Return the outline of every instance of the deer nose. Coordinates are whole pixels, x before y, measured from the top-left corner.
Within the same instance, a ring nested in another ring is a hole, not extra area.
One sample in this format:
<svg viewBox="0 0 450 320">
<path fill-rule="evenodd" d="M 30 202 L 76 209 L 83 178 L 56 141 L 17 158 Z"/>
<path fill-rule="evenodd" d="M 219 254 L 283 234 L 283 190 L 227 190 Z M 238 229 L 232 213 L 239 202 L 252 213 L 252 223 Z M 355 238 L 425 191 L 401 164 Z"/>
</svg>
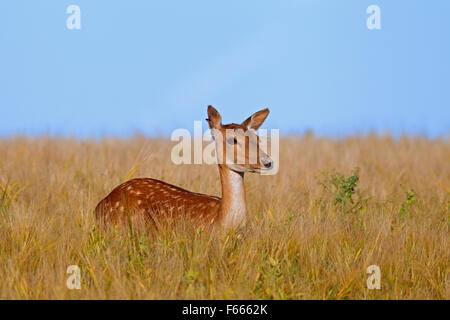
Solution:
<svg viewBox="0 0 450 320">
<path fill-rule="evenodd" d="M 271 159 L 264 159 L 266 160 L 262 160 L 262 164 L 263 164 L 265 168 L 271 168 L 272 164 L 273 163 Z"/>
</svg>

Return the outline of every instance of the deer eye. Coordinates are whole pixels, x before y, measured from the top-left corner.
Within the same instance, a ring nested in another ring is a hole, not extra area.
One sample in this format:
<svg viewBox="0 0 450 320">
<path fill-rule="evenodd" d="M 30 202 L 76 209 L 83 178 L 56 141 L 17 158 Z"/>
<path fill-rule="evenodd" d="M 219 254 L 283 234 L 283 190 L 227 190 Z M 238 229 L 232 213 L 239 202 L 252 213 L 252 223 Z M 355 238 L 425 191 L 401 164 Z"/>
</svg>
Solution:
<svg viewBox="0 0 450 320">
<path fill-rule="evenodd" d="M 226 141 L 230 144 L 237 144 L 237 140 L 235 136 L 234 138 L 231 138 Z"/>
</svg>

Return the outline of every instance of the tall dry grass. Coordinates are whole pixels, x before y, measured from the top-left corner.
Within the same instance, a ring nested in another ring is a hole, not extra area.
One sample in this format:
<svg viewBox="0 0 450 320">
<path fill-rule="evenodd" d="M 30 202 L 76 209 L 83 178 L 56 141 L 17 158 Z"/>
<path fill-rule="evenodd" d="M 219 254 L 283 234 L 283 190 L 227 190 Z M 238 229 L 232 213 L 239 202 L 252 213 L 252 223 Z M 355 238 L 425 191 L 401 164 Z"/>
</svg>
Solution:
<svg viewBox="0 0 450 320">
<path fill-rule="evenodd" d="M 150 140 L 140 137 L 128 140 L 105 139 L 100 142 L 45 138 L 31 139 L 19 137 L 0 141 L 0 298 L 7 299 L 179 299 L 446 299 L 450 297 L 449 270 L 450 145 L 448 140 L 431 140 L 406 138 L 396 141 L 388 137 L 356 137 L 336 141 L 311 137 L 282 139 L 280 150 L 280 170 L 276 176 L 246 175 L 249 224 L 243 233 L 223 232 L 216 234 L 207 231 L 201 232 L 186 225 L 157 234 L 129 229 L 113 230 L 101 235 L 96 229 L 92 209 L 116 185 L 131 177 L 154 177 L 194 191 L 220 195 L 220 184 L 216 167 L 204 165 L 173 165 L 170 160 L 171 143 L 163 140 Z M 374 264 L 381 268 L 381 290 L 369 290 L 366 286 L 366 267 Z M 66 286 L 68 265 L 78 265 L 81 269 L 81 290 L 68 290 Z M 352 196 L 350 178 L 355 167 L 359 167 L 357 186 Z"/>
</svg>

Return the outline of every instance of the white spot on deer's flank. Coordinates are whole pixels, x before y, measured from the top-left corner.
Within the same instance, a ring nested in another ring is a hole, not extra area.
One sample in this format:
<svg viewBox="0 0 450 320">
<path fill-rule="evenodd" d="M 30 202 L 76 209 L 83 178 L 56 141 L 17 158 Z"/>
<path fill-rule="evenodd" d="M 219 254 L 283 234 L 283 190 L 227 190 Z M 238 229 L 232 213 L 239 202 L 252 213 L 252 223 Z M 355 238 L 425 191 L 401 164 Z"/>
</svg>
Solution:
<svg viewBox="0 0 450 320">
<path fill-rule="evenodd" d="M 115 205 L 116 208 L 119 207 L 120 203 L 118 200 Z"/>
</svg>

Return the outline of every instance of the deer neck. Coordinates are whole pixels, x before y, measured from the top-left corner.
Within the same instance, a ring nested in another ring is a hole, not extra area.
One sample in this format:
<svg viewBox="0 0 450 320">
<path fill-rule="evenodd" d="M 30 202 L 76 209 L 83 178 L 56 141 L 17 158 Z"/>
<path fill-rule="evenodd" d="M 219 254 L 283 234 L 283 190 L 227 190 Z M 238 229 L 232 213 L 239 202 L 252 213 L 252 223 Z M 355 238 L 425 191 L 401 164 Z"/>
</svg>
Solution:
<svg viewBox="0 0 450 320">
<path fill-rule="evenodd" d="M 231 170 L 227 167 L 223 165 L 219 165 L 219 169 L 222 188 L 221 211 L 221 215 L 222 225 L 227 228 L 237 227 L 245 224 L 246 216 L 246 199 L 244 183 L 244 173 L 239 173 Z"/>
</svg>

